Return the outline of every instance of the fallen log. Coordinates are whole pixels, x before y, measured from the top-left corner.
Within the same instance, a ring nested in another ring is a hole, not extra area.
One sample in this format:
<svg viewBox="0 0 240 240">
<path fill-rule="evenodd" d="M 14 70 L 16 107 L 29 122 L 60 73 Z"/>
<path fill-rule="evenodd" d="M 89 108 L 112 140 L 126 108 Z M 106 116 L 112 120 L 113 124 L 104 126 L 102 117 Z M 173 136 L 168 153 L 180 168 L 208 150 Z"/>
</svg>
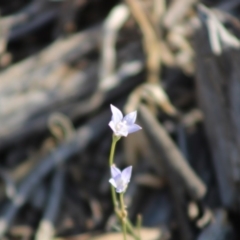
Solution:
<svg viewBox="0 0 240 240">
<path fill-rule="evenodd" d="M 47 126 L 48 118 L 52 112 L 61 112 L 68 116 L 73 121 L 87 115 L 96 110 L 100 107 L 106 103 L 113 102 L 114 99 L 116 99 L 124 94 L 128 94 L 135 86 L 142 82 L 141 72 L 144 65 L 140 62 L 133 62 L 126 65 L 130 68 L 120 68 L 118 72 L 115 75 L 111 76 L 111 79 L 104 79 L 107 81 L 101 85 L 99 90 L 87 98 L 83 100 L 70 102 L 66 104 L 63 104 L 54 108 L 50 108 L 47 112 L 43 112 L 39 117 L 34 118 L 22 123 L 21 122 L 12 127 L 2 128 L 0 132 L 0 150 L 1 150 L 20 140 L 26 139 L 34 134 L 42 134 L 47 131 Z M 108 80 L 110 80 L 110 85 L 108 84 Z M 130 79 L 132 81 L 126 81 Z"/>
</svg>

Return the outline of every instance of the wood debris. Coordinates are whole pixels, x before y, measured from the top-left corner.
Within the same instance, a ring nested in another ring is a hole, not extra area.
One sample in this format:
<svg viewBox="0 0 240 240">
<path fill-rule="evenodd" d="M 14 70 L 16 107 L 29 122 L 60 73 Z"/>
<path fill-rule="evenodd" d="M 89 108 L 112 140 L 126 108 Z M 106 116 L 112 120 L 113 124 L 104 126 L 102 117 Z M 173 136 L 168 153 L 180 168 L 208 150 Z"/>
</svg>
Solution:
<svg viewBox="0 0 240 240">
<path fill-rule="evenodd" d="M 0 238 L 8 240 L 17 239 L 55 240 L 122 239 L 120 226 L 114 213 L 110 195 L 108 158 L 112 136 L 112 132 L 108 126 L 111 114 L 109 105 L 113 104 L 126 113 L 137 110 L 138 114 L 137 122 L 144 129 L 121 140 L 116 152 L 115 161 L 121 169 L 133 165 L 133 176 L 125 196 L 130 220 L 135 223 L 141 214 L 143 227 L 140 232 L 143 240 L 195 240 L 239 240 L 240 198 L 239 184 L 240 180 L 240 110 L 240 67 L 240 36 L 239 1 L 181 0 L 38 0 L 16 0 L 0 2 L 0 213 Z"/>
</svg>

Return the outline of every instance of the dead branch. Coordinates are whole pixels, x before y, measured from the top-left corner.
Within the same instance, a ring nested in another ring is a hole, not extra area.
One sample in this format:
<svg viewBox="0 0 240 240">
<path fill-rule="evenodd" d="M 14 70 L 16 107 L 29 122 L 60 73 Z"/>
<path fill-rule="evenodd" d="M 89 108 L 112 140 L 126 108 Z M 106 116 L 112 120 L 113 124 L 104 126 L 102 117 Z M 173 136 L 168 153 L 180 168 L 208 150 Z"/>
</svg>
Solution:
<svg viewBox="0 0 240 240">
<path fill-rule="evenodd" d="M 177 175 L 181 179 L 181 183 L 185 189 L 192 198 L 197 200 L 202 199 L 206 192 L 206 186 L 193 170 L 187 163 L 186 159 L 182 155 L 178 149 L 165 131 L 153 116 L 149 110 L 145 106 L 141 105 L 139 109 L 140 111 L 140 119 L 142 124 L 145 129 L 150 141 L 152 141 L 152 145 L 155 146 L 157 151 L 161 157 L 162 161 L 164 161 L 164 165 L 172 172 L 170 173 Z M 178 181 L 177 185 L 181 184 Z"/>
<path fill-rule="evenodd" d="M 63 166 L 59 166 L 56 170 L 56 171 L 53 177 L 51 189 L 49 198 L 48 203 L 46 207 L 44 215 L 39 225 L 38 232 L 37 230 L 36 236 L 36 240 L 41 240 L 43 239 L 48 240 L 52 239 L 55 233 L 55 229 L 54 225 L 59 212 L 63 193 L 64 181 L 64 177 L 65 173 L 63 169 Z"/>
</svg>

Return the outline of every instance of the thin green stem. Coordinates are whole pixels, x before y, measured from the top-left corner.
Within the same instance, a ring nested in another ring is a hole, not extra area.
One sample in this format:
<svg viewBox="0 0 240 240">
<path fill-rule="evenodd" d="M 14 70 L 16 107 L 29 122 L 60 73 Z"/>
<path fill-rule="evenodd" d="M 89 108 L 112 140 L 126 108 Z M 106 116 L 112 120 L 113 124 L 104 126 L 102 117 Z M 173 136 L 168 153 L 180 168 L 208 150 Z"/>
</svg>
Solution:
<svg viewBox="0 0 240 240">
<path fill-rule="evenodd" d="M 109 159 L 109 165 L 110 169 L 113 164 L 113 159 L 115 151 L 116 144 L 119 139 L 113 135 L 111 147 Z M 113 186 L 111 184 L 111 190 L 112 200 L 114 208 L 114 210 L 116 210 L 118 206 L 117 195 L 116 197 L 116 192 Z"/>
<path fill-rule="evenodd" d="M 140 240 L 139 239 L 135 232 L 134 231 L 133 225 L 132 224 L 128 218 L 126 220 L 126 225 L 129 232 L 136 240 Z"/>
<path fill-rule="evenodd" d="M 119 211 L 118 206 L 118 202 L 116 194 L 116 192 L 113 186 L 111 186 L 111 190 L 112 200 L 114 208 L 114 210 L 116 214 L 120 221 L 121 221 L 121 213 Z M 114 135 L 113 135 L 111 147 L 109 159 L 109 168 L 110 166 L 110 169 L 113 164 L 113 160 L 115 152 L 116 144 L 120 138 Z M 126 218 L 125 221 L 126 227 L 129 233 L 137 240 L 139 240 L 139 239 L 135 232 L 131 222 L 130 222 L 128 218 Z"/>
<path fill-rule="evenodd" d="M 112 201 L 114 206 L 114 210 L 116 210 L 118 206 L 118 202 L 116 197 L 116 193 L 114 188 L 112 185 L 111 187 Z"/>
<path fill-rule="evenodd" d="M 140 234 L 142 222 L 142 217 L 139 213 L 137 216 L 137 222 L 136 227 L 137 225 L 138 235 L 139 239 L 141 239 L 141 232 Z"/>
<path fill-rule="evenodd" d="M 131 236 L 133 236 L 136 240 L 140 240 L 140 237 L 135 233 L 134 228 L 130 220 L 128 219 L 126 210 L 125 209 L 124 207 L 124 213 L 122 209 L 122 206 L 124 206 L 124 197 L 122 193 L 120 196 L 120 201 L 121 209 L 122 212 L 126 215 L 125 218 L 125 223 L 124 221 L 126 228 L 126 229 Z M 118 210 L 117 215 L 120 220 L 122 219 L 122 215 Z M 122 195 L 122 198 L 121 196 Z"/>
<path fill-rule="evenodd" d="M 124 203 L 124 193 L 121 193 L 120 196 L 120 203 L 122 214 L 122 225 L 124 240 L 128 239 L 126 237 L 126 213 Z"/>
<path fill-rule="evenodd" d="M 129 234 L 135 238 L 136 240 L 140 240 L 139 238 L 134 231 L 134 229 L 131 222 L 130 222 L 128 218 L 126 218 L 126 226 Z M 119 211 L 115 211 L 116 214 L 120 221 L 121 221 L 121 213 Z"/>
<path fill-rule="evenodd" d="M 111 148 L 110 152 L 109 161 L 109 166 L 111 167 L 113 164 L 113 159 L 115 151 L 116 144 L 117 142 L 120 138 L 119 138 L 114 135 L 113 134 Z"/>
</svg>

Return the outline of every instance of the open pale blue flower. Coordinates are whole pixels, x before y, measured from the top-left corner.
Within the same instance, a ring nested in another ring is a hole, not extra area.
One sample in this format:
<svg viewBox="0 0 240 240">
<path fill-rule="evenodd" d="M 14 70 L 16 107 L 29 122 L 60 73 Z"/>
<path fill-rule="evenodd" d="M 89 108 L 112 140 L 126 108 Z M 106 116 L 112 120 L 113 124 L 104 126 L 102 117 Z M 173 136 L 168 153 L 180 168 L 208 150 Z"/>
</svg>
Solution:
<svg viewBox="0 0 240 240">
<path fill-rule="evenodd" d="M 137 112 L 135 111 L 128 114 L 127 114 L 124 118 L 122 113 L 119 109 L 112 105 L 109 106 L 111 106 L 112 116 L 111 120 L 109 123 L 109 125 L 113 131 L 116 136 L 122 136 L 126 137 L 129 134 L 137 131 L 142 129 L 139 125 L 135 124 L 135 123 L 137 116 Z"/>
<path fill-rule="evenodd" d="M 108 181 L 116 188 L 116 192 L 121 193 L 125 191 L 130 180 L 132 172 L 132 166 L 130 166 L 126 168 L 121 172 L 120 168 L 119 170 L 115 165 L 112 165 L 111 168 L 111 176 L 112 178 Z"/>
</svg>

